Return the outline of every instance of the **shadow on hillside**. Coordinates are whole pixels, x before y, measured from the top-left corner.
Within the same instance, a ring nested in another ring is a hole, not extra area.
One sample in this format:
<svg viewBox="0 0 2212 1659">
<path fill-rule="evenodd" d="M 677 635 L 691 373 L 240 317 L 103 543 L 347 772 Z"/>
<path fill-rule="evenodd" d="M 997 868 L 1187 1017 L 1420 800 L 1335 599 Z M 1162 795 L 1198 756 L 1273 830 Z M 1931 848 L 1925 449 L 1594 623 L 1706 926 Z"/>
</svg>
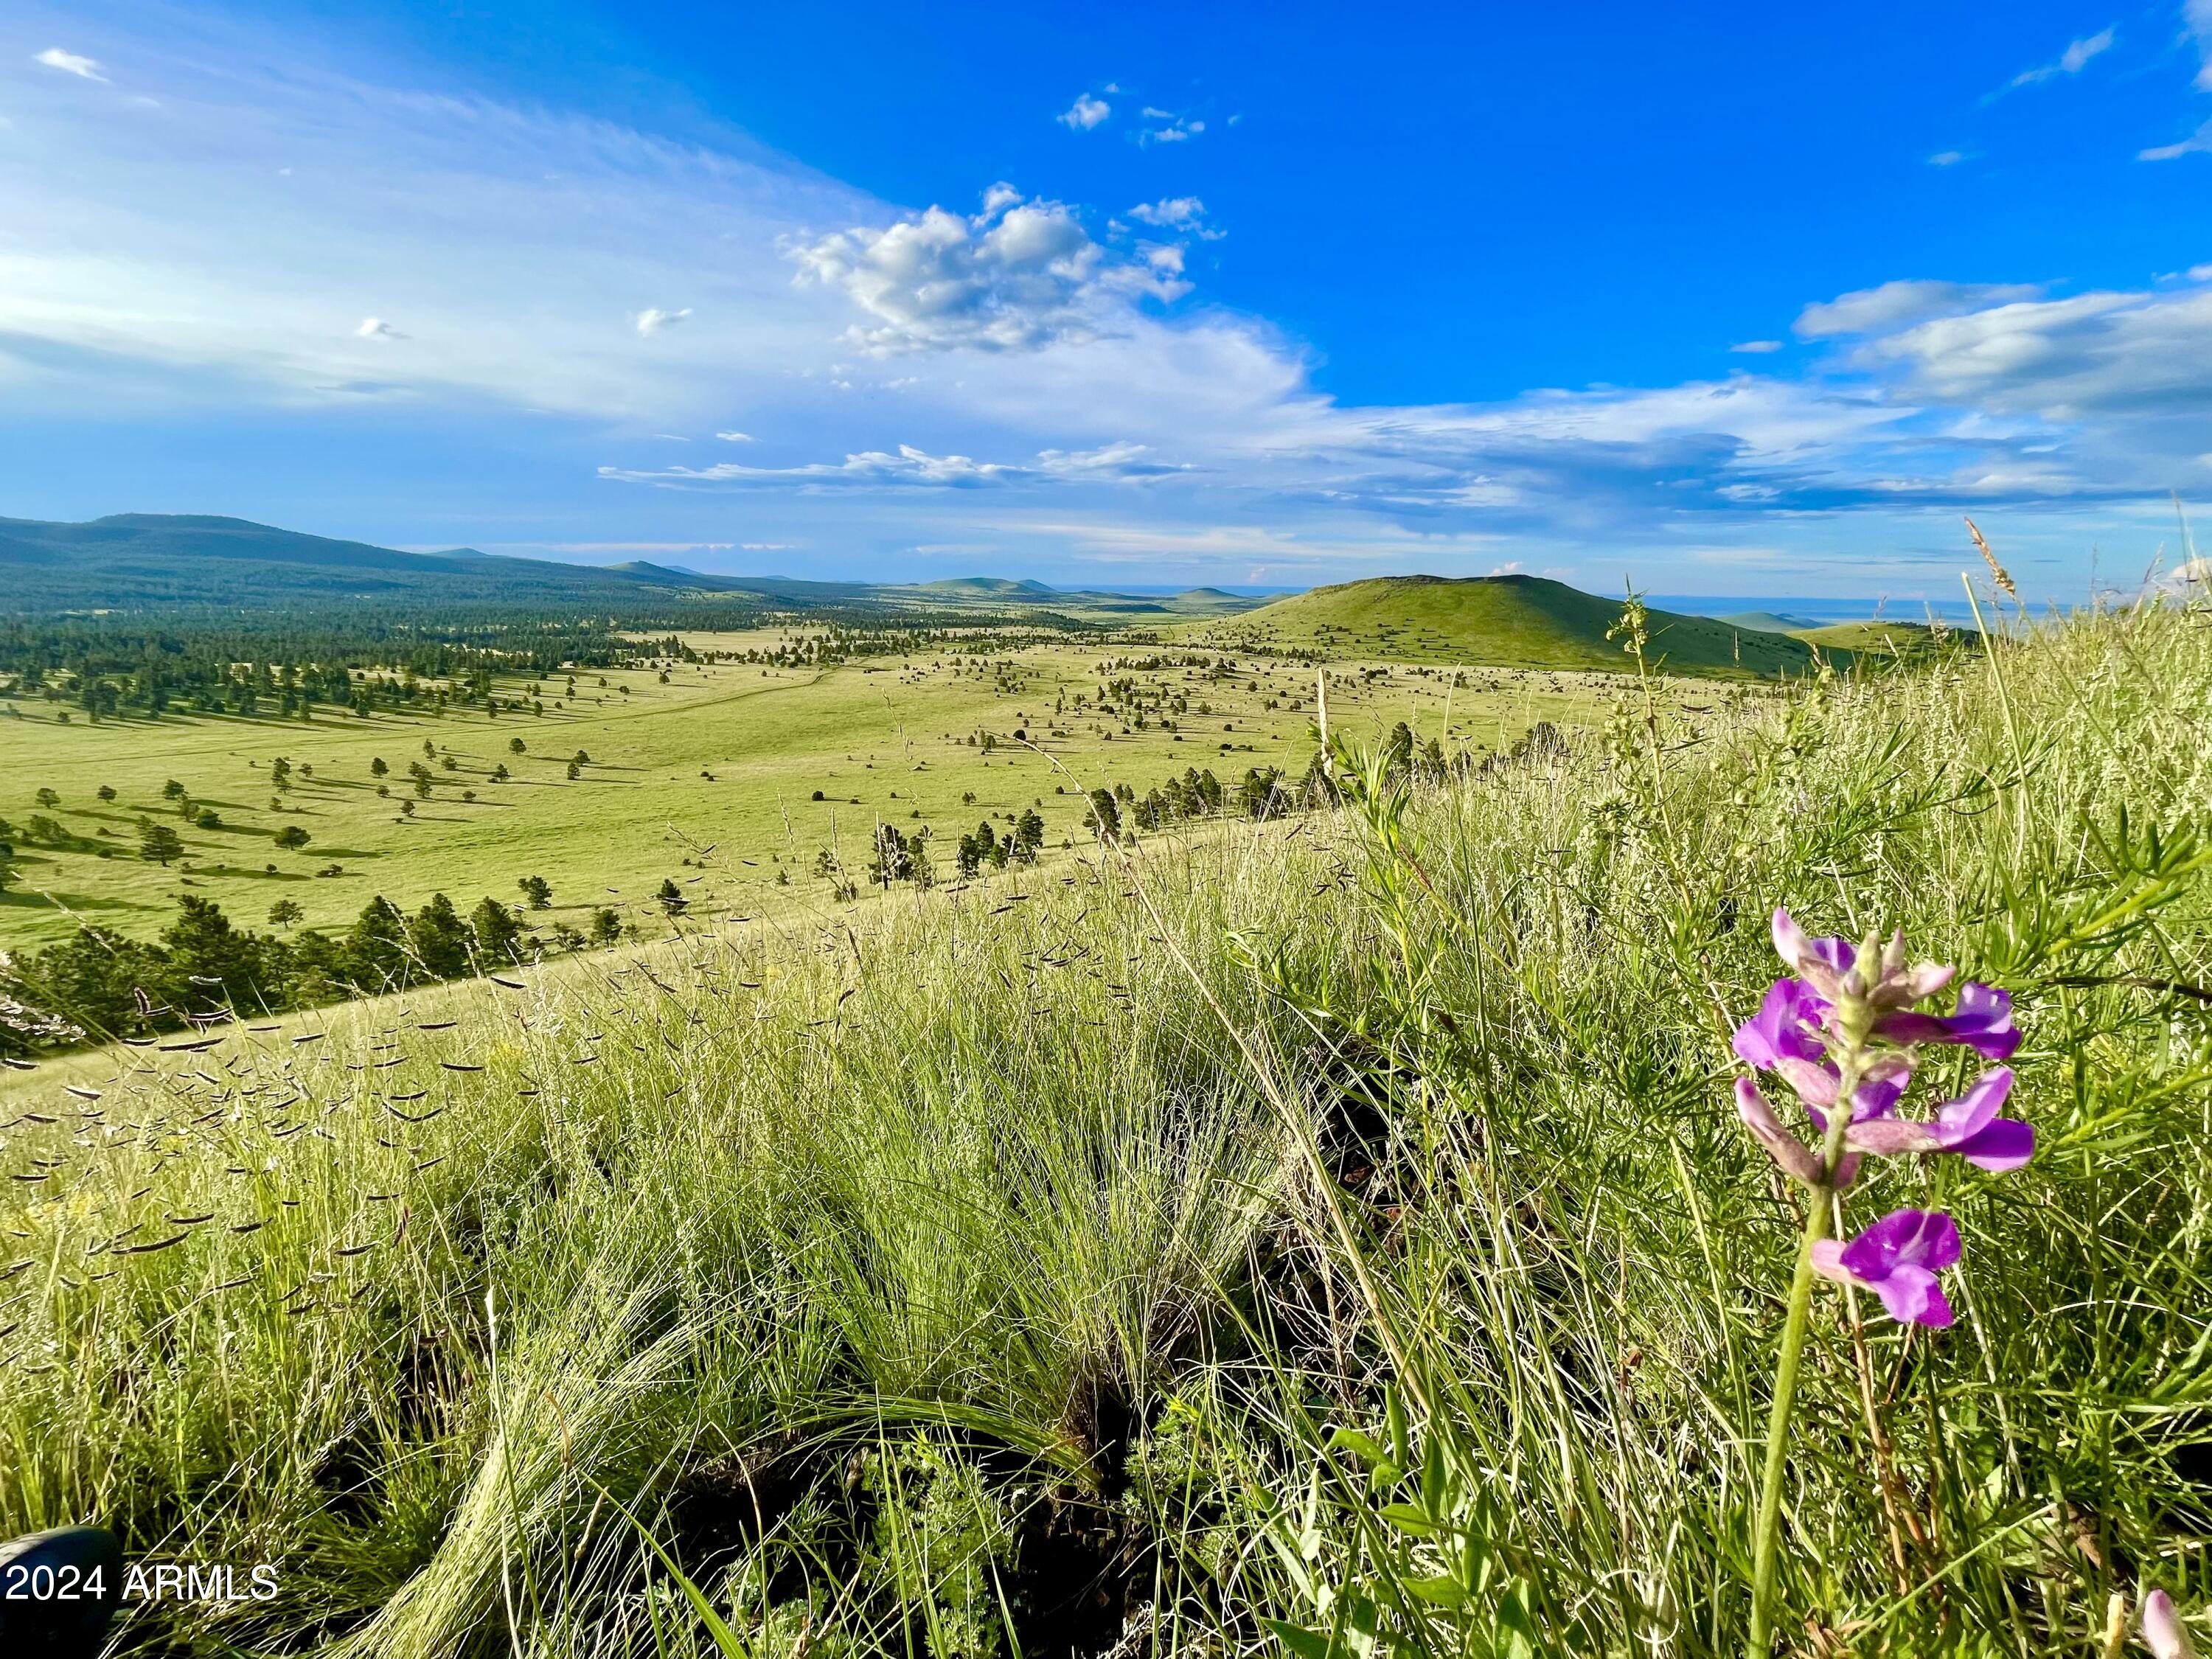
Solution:
<svg viewBox="0 0 2212 1659">
<path fill-rule="evenodd" d="M 13 885 L 0 896 L 0 910 L 46 913 L 109 912 L 126 911 L 158 913 L 167 908 L 167 903 L 151 904 L 127 898 L 97 896 L 63 892 L 48 893 Z"/>
</svg>

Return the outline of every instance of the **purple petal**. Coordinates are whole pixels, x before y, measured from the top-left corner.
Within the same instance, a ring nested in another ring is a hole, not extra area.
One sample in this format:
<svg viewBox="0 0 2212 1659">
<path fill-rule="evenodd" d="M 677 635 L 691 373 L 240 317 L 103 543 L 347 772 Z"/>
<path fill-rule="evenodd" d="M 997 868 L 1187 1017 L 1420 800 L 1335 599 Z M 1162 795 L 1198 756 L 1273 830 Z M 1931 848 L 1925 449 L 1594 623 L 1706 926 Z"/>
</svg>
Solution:
<svg viewBox="0 0 2212 1659">
<path fill-rule="evenodd" d="M 2005 1173 L 2022 1168 L 2033 1159 L 2035 1133 L 2030 1126 L 2015 1121 L 1997 1119 L 1972 1137 L 1948 1148 L 1989 1173 Z"/>
<path fill-rule="evenodd" d="M 1924 1307 L 1917 1322 L 1934 1328 L 1947 1328 L 1955 1322 L 1955 1316 L 1939 1283 L 1931 1282 L 1928 1289 Z"/>
<path fill-rule="evenodd" d="M 1850 971 L 1856 959 L 1856 949 L 1851 943 L 1841 937 L 1830 936 L 1814 939 L 1810 941 L 1810 951 L 1814 960 L 1840 975 Z"/>
<path fill-rule="evenodd" d="M 1984 1074 L 1960 1097 L 1943 1105 L 1937 1113 L 1937 1122 L 1948 1144 L 1971 1138 L 1993 1120 L 2008 1096 L 2014 1077 L 2010 1069 L 2001 1067 Z"/>
<path fill-rule="evenodd" d="M 2004 1060 L 2018 1048 L 2021 1035 L 2013 1027 L 2008 993 L 1971 981 L 1961 991 L 1956 1012 L 1949 1017 L 1937 1017 L 1906 1011 L 1892 1011 L 1883 1015 L 1875 1026 L 1877 1035 L 1899 1044 L 1950 1043 L 1970 1047 L 1987 1059 Z"/>
<path fill-rule="evenodd" d="M 1936 1272 L 1956 1262 L 1961 1252 L 1956 1225 L 1948 1213 L 1902 1208 L 1882 1217 L 1843 1248 L 1842 1264 L 1859 1279 L 1876 1283 L 1905 1265 Z"/>
<path fill-rule="evenodd" d="M 1947 1213 L 1939 1212 L 1921 1212 L 1924 1223 L 1907 1244 L 1905 1260 L 1916 1262 L 1931 1271 L 1940 1271 L 1955 1264 L 1962 1255 L 1962 1244 L 1954 1220 Z"/>
<path fill-rule="evenodd" d="M 1941 1108 L 1935 1129 L 1943 1146 L 1994 1174 L 2022 1168 L 2033 1157 L 2034 1131 L 2027 1124 L 1996 1117 L 2014 1079 L 2009 1068 L 1999 1068 L 1986 1074 L 1963 1096 Z"/>
<path fill-rule="evenodd" d="M 1822 1240 L 1811 1249 L 1812 1265 L 1826 1277 L 1873 1290 L 1892 1316 L 1902 1322 L 1942 1328 L 1953 1322 L 1954 1316 L 1936 1279 L 1936 1273 L 1958 1260 L 1957 1231 L 1948 1214 L 1905 1209 L 1885 1216 L 1846 1245 Z"/>
<path fill-rule="evenodd" d="M 1873 1282 L 1871 1286 L 1892 1317 L 1902 1322 L 1948 1327 L 1954 1317 L 1932 1272 L 1905 1263 L 1881 1279 Z"/>
<path fill-rule="evenodd" d="M 1862 1082 L 1854 1095 L 1853 1118 L 1860 1121 L 1886 1117 L 1898 1103 L 1910 1079 L 1908 1068 L 1887 1076 L 1871 1077 Z"/>
<path fill-rule="evenodd" d="M 1814 1154 L 1781 1124 L 1756 1086 L 1749 1079 L 1738 1079 L 1735 1089 L 1740 1117 L 1781 1169 L 1807 1185 L 1818 1182 L 1820 1166 Z"/>
<path fill-rule="evenodd" d="M 1971 981 L 1962 988 L 1951 1024 L 1955 1040 L 1974 1048 L 1985 1058 L 2000 1061 L 2009 1058 L 2021 1042 L 2021 1034 L 2014 1028 L 2010 995 L 2002 989 Z"/>
<path fill-rule="evenodd" d="M 1883 1064 L 1879 1073 L 1864 1079 L 1854 1093 L 1852 1121 L 1863 1122 L 1887 1117 L 1896 1106 L 1910 1079 L 1910 1060 L 1900 1054 L 1895 1058 L 1903 1064 Z M 1802 1084 L 1796 1070 L 1784 1066 L 1783 1073 L 1796 1086 L 1809 1115 L 1823 1134 L 1826 1129 L 1824 1108 L 1832 1106 L 1840 1079 L 1828 1075 L 1822 1082 L 1808 1077 Z"/>
</svg>

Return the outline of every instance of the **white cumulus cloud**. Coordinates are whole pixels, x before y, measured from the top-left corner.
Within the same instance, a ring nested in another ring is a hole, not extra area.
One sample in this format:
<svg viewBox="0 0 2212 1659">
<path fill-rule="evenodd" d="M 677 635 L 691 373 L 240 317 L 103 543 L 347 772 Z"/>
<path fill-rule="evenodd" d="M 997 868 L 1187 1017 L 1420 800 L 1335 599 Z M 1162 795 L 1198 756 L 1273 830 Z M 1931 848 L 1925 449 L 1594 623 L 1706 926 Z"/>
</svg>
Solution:
<svg viewBox="0 0 2212 1659">
<path fill-rule="evenodd" d="M 1057 341 L 1091 337 L 1100 331 L 1100 310 L 1115 298 L 1177 298 L 1188 285 L 1143 263 L 1113 258 L 1091 238 L 1066 205 L 1046 199 L 1025 200 L 1003 185 L 988 193 L 983 212 L 967 218 L 936 206 L 879 230 L 858 228 L 787 247 L 799 268 L 797 282 L 841 289 L 872 319 L 848 331 L 852 343 L 873 355 L 958 348 L 993 351 L 1030 351 Z"/>
<path fill-rule="evenodd" d="M 1208 240 L 1218 240 L 1224 233 L 1209 224 L 1203 200 L 1194 195 L 1139 204 L 1127 210 L 1127 216 L 1133 221 L 1159 228 L 1178 230 Z"/>
<path fill-rule="evenodd" d="M 1073 131 L 1086 131 L 1094 129 L 1108 119 L 1111 112 L 1110 106 L 1104 100 L 1086 93 L 1078 96 L 1070 108 L 1054 118 Z"/>
<path fill-rule="evenodd" d="M 2148 421 L 2212 418 L 2212 289 L 2172 291 L 2101 291 L 2053 300 L 2015 301 L 1916 323 L 1863 346 L 1866 360 L 1903 367 L 1919 392 L 1987 411 L 2074 419 L 2091 411 L 2130 415 Z"/>
<path fill-rule="evenodd" d="M 356 336 L 362 338 L 404 339 L 410 337 L 386 320 L 374 317 L 364 318 L 356 331 Z"/>
</svg>

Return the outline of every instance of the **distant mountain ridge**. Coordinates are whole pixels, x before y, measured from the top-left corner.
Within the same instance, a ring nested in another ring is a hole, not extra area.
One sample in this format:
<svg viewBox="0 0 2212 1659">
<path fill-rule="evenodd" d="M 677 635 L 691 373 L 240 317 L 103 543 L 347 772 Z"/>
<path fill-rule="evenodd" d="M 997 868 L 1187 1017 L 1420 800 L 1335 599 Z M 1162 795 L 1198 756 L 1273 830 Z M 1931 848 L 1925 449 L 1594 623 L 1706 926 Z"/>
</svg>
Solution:
<svg viewBox="0 0 2212 1659">
<path fill-rule="evenodd" d="M 702 604 L 777 610 L 863 607 L 1051 611 L 1090 620 L 1178 620 L 1249 610 L 1261 602 L 1206 589 L 1165 597 L 1058 590 L 1037 580 L 969 577 L 910 585 L 819 581 L 778 576 L 718 576 L 638 560 L 605 568 L 489 554 L 472 548 L 410 552 L 214 515 L 120 514 L 82 523 L 0 518 L 0 616 L 112 610 L 225 610 L 370 603 L 515 608 L 574 606 L 634 611 L 655 605 Z"/>
</svg>

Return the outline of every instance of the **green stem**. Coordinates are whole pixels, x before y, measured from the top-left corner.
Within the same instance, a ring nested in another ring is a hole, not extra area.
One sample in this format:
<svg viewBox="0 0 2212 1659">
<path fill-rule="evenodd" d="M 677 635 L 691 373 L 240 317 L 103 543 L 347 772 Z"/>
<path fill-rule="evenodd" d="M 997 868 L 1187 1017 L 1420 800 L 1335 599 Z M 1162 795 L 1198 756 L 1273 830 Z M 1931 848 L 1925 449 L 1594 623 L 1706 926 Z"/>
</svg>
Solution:
<svg viewBox="0 0 2212 1659">
<path fill-rule="evenodd" d="M 1766 1659 L 1771 1643 L 1771 1593 L 1778 1553 L 1780 1507 L 1794 1397 L 1808 1327 L 1814 1275 L 1812 1246 L 1826 1237 L 1831 1205 L 1826 1187 L 1813 1192 L 1790 1290 L 1770 1415 L 1759 1503 L 1755 1527 L 1751 1626 L 1746 1652 L 1753 1659 Z"/>
<path fill-rule="evenodd" d="M 1853 1010 L 1844 1017 L 1845 1047 L 1838 1060 L 1838 1087 L 1835 1104 L 1830 1108 L 1818 1180 L 1809 1186 L 1808 1211 L 1790 1290 L 1770 1415 L 1760 1495 L 1753 1536 L 1753 1571 L 1747 1659 L 1767 1659 L 1771 1649 L 1772 1620 L 1771 1595 L 1778 1552 L 1782 1492 L 1794 1399 L 1808 1323 L 1814 1273 L 1814 1247 L 1827 1237 L 1833 1206 L 1832 1198 L 1863 1064 L 1861 1055 L 1866 1031 Z"/>
</svg>

